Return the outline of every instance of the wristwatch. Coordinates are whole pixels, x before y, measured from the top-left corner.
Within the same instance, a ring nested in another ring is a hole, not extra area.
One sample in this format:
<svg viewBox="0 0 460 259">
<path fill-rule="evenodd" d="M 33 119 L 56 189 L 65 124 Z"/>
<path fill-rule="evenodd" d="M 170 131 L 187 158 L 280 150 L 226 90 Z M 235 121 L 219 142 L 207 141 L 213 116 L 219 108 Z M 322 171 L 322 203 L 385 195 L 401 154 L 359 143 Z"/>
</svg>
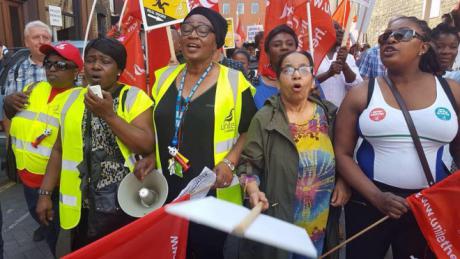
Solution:
<svg viewBox="0 0 460 259">
<path fill-rule="evenodd" d="M 226 158 L 225 158 L 221 161 L 224 163 L 232 170 L 230 171 L 235 171 L 235 166 L 231 161 Z"/>
<path fill-rule="evenodd" d="M 52 191 L 48 191 L 43 189 L 38 189 L 38 194 L 41 195 L 45 195 L 50 196 L 52 195 Z"/>
</svg>

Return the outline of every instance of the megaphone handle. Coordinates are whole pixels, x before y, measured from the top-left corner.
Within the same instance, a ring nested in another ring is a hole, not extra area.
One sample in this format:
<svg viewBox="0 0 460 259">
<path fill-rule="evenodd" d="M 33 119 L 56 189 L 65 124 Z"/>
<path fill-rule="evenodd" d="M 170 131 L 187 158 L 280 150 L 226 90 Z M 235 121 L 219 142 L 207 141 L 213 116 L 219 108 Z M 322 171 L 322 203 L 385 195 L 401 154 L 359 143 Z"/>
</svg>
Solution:
<svg viewBox="0 0 460 259">
<path fill-rule="evenodd" d="M 259 202 L 241 221 L 237 226 L 233 229 L 232 234 L 242 237 L 244 233 L 250 226 L 253 222 L 260 214 L 262 210 L 263 204 L 262 202 Z"/>
</svg>

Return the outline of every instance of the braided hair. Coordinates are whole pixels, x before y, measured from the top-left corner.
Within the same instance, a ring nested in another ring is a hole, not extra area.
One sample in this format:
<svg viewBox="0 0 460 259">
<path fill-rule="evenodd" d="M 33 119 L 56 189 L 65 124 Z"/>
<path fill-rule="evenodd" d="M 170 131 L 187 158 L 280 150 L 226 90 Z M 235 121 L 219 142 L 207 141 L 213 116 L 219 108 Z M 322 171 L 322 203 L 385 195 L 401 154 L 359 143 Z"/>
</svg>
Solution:
<svg viewBox="0 0 460 259">
<path fill-rule="evenodd" d="M 437 55 L 431 44 L 429 44 L 429 48 L 427 52 L 422 55 L 420 61 L 419 66 L 420 70 L 427 73 L 436 74 L 440 73 L 442 69 L 441 68 L 438 60 Z M 431 30 L 426 21 L 418 19 L 417 17 L 411 16 L 402 16 L 395 20 L 406 20 L 415 24 L 422 30 L 423 42 L 430 43 L 431 41 L 432 30 Z"/>
</svg>

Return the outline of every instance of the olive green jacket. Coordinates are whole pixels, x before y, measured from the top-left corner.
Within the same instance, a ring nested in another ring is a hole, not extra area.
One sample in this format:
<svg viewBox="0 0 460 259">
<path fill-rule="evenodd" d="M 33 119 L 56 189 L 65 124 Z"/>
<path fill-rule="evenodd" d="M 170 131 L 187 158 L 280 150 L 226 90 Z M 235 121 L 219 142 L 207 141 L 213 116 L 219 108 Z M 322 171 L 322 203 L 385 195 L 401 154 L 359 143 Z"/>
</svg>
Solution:
<svg viewBox="0 0 460 259">
<path fill-rule="evenodd" d="M 237 170 L 239 175 L 243 173 L 257 175 L 260 180 L 260 190 L 264 192 L 270 204 L 278 204 L 275 206 L 271 206 L 263 213 L 288 222 L 294 222 L 294 212 L 295 192 L 297 181 L 299 161 L 299 157 L 297 149 L 289 128 L 289 124 L 284 107 L 278 94 L 266 101 L 265 106 L 257 112 L 253 119 L 247 132 L 247 141 L 243 150 Z M 285 251 L 245 240 L 240 243 L 240 258 L 288 258 L 289 253 Z M 336 108 L 333 104 L 318 99 L 312 96 L 308 99 L 323 108 L 328 117 L 328 124 L 333 125 L 333 120 L 335 116 Z M 332 130 L 333 126 L 329 126 L 330 137 Z"/>
</svg>

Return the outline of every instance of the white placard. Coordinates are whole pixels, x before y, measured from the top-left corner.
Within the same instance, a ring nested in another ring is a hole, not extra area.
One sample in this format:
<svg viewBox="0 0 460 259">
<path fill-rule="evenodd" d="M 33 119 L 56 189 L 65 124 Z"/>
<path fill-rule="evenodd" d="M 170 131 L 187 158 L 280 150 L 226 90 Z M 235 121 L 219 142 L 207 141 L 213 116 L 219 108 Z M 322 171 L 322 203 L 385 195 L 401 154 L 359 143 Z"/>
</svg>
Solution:
<svg viewBox="0 0 460 259">
<path fill-rule="evenodd" d="M 248 25 L 247 28 L 247 38 L 248 42 L 254 42 L 255 35 L 260 31 L 263 31 L 263 25 Z"/>
<path fill-rule="evenodd" d="M 48 8 L 49 14 L 50 26 L 54 26 L 61 27 L 63 26 L 62 17 L 61 7 L 49 5 Z"/>
<path fill-rule="evenodd" d="M 229 233 L 233 230 L 250 211 L 246 208 L 223 200 L 219 200 L 213 197 L 205 197 L 207 198 L 181 202 L 176 204 L 167 205 L 165 212 L 185 218 L 197 223 L 201 224 Z M 245 238 L 253 240 L 279 248 L 309 257 L 316 258 L 317 252 L 305 229 L 289 223 L 266 215 L 260 214 L 244 233 Z"/>
</svg>

